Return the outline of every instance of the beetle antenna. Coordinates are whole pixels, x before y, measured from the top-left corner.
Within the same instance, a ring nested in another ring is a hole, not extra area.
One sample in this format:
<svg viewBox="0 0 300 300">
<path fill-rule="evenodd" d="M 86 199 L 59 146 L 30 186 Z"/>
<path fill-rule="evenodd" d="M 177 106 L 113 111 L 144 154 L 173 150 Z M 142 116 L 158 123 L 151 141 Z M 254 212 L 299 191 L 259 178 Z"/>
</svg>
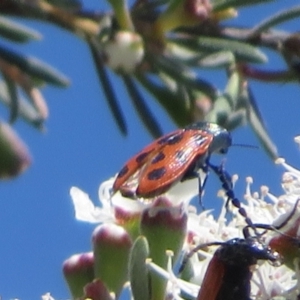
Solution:
<svg viewBox="0 0 300 300">
<path fill-rule="evenodd" d="M 201 244 L 195 247 L 189 252 L 185 255 L 181 264 L 179 268 L 179 273 L 183 273 L 182 272 L 186 265 L 188 261 L 195 253 L 204 248 L 212 246 L 220 246 L 225 244 L 225 242 L 208 242 L 210 243 Z"/>
<path fill-rule="evenodd" d="M 259 146 L 247 144 L 233 144 L 230 146 L 234 146 L 246 148 L 259 149 Z"/>
</svg>

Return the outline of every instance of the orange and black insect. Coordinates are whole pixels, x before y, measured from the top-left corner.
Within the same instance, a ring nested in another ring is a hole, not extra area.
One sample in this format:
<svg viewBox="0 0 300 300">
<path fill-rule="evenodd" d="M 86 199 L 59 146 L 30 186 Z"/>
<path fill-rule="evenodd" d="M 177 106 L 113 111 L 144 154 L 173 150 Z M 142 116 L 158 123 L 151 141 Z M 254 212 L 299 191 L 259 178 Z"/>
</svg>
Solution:
<svg viewBox="0 0 300 300">
<path fill-rule="evenodd" d="M 262 244 L 255 239 L 249 238 L 244 239 L 236 238 L 224 243 L 217 249 L 209 264 L 199 292 L 196 300 L 238 300 L 251 300 L 250 295 L 251 293 L 250 282 L 252 275 L 250 267 L 256 264 L 258 260 L 267 260 L 274 262 L 278 259 L 278 255 L 274 254 L 269 247 Z"/>
<path fill-rule="evenodd" d="M 246 211 L 242 208 L 239 200 L 235 197 L 230 176 L 224 169 L 222 165 L 220 167 L 212 165 L 209 160 L 213 153 L 225 154 L 232 143 L 231 134 L 225 129 L 216 124 L 207 122 L 198 122 L 190 125 L 183 129 L 179 129 L 163 136 L 146 147 L 128 161 L 118 174 L 113 185 L 113 193 L 120 191 L 123 196 L 133 198 L 152 198 L 160 195 L 166 192 L 178 182 L 194 178 L 198 178 L 199 182 L 199 197 L 201 197 L 202 190 L 205 183 L 205 179 L 203 183 L 198 172 L 200 168 L 206 174 L 210 169 L 217 174 L 228 197 L 228 201 L 231 200 L 234 206 L 238 208 L 240 214 L 244 217 L 247 224 L 254 229 L 251 221 L 248 217 Z"/>
<path fill-rule="evenodd" d="M 193 178 L 200 178 L 197 172 L 200 168 L 206 172 L 210 166 L 209 159 L 212 153 L 226 153 L 231 144 L 231 136 L 229 132 L 216 124 L 205 122 L 197 122 L 183 129 L 177 130 L 158 139 L 146 147 L 140 152 L 128 161 L 118 174 L 114 183 L 113 188 L 114 192 L 119 191 L 125 196 L 135 196 L 141 198 L 151 198 L 163 194 L 174 185 L 178 182 Z M 132 191 L 131 182 L 135 179 L 137 183 Z M 203 183 L 199 183 L 200 189 Z M 216 172 L 218 169 L 212 169 Z"/>
</svg>

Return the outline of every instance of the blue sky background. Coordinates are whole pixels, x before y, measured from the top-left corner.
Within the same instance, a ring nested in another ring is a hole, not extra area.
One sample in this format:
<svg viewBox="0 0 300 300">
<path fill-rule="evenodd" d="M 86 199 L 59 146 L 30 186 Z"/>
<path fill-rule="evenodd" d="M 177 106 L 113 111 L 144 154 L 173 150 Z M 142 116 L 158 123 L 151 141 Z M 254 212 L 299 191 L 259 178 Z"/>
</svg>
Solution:
<svg viewBox="0 0 300 300">
<path fill-rule="evenodd" d="M 141 126 L 119 79 L 111 74 L 122 108 L 126 114 L 129 130 L 129 137 L 123 137 L 118 130 L 103 97 L 88 48 L 84 42 L 53 26 L 31 21 L 25 23 L 40 31 L 44 37 L 42 42 L 35 42 L 16 48 L 24 53 L 33 55 L 55 66 L 73 80 L 70 88 L 64 90 L 48 87 L 42 90 L 50 109 L 50 117 L 46 124 L 47 132 L 43 135 L 19 120 L 14 127 L 29 146 L 34 162 L 28 171 L 15 180 L 0 182 L 1 191 L 0 196 L 0 296 L 4 299 L 19 298 L 24 300 L 39 299 L 42 294 L 49 292 L 57 299 L 67 299 L 69 294 L 61 273 L 61 267 L 63 260 L 75 253 L 89 251 L 91 246 L 91 234 L 94 226 L 76 221 L 69 193 L 70 187 L 74 185 L 86 191 L 96 203 L 99 184 L 116 173 L 126 160 L 152 140 L 145 129 Z M 272 84 L 268 85 L 252 82 L 252 87 L 272 138 L 278 146 L 280 155 L 296 167 L 300 167 L 300 153 L 293 141 L 294 136 L 300 134 L 300 84 Z M 268 185 L 273 193 L 278 196 L 281 192 L 280 183 L 282 168 L 272 163 L 262 149 L 256 150 L 234 147 L 227 154 L 226 167 L 231 174 L 236 173 L 241 177 L 236 188 L 237 195 L 242 198 L 245 187 L 244 177 L 254 176 L 254 189 L 258 189 L 262 185 Z M 238 19 L 231 22 L 238 24 L 250 25 L 272 13 L 296 4 L 294 0 L 286 0 L 258 6 L 254 9 L 243 9 Z M 220 200 L 214 195 L 220 186 L 215 176 L 210 176 L 207 187 L 212 191 L 203 200 L 207 208 L 214 208 Z M 234 142 L 255 145 L 259 145 L 250 128 L 244 127 L 233 133 Z M 149 96 L 149 104 L 161 122 L 166 133 L 176 128 Z M 224 74 L 206 71 L 201 74 L 221 89 L 226 83 Z M 109 9 L 108 5 L 98 0 L 83 1 L 86 8 L 97 9 Z M 280 27 L 294 32 L 299 30 L 299 20 Z M 271 56 L 270 68 L 278 69 L 285 64 Z M 0 117 L 6 120 L 8 113 L 4 108 L 0 107 Z M 219 162 L 221 158 L 215 156 L 214 161 Z"/>
</svg>

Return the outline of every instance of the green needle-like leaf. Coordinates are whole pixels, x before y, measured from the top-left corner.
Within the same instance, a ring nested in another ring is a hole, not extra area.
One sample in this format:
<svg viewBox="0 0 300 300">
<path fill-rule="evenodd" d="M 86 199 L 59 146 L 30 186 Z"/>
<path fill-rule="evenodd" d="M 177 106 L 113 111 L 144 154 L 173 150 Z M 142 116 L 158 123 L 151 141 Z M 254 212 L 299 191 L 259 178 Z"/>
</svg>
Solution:
<svg viewBox="0 0 300 300">
<path fill-rule="evenodd" d="M 149 283 L 149 275 L 146 263 L 146 259 L 148 258 L 149 254 L 149 248 L 147 240 L 144 236 L 139 236 L 136 240 L 132 248 L 129 260 L 129 275 L 131 288 L 134 300 L 149 300 L 151 299 Z"/>
<path fill-rule="evenodd" d="M 11 64 L 15 65 L 19 68 L 24 72 L 40 80 L 56 86 L 62 87 L 66 87 L 69 85 L 69 81 L 66 77 L 50 66 L 35 58 L 23 56 L 0 45 L 0 57 L 5 60 Z"/>
<path fill-rule="evenodd" d="M 247 108 L 247 118 L 250 125 L 260 141 L 263 147 L 272 159 L 274 160 L 278 158 L 278 154 L 277 149 L 275 145 L 272 141 L 268 133 L 261 117 L 260 113 L 257 108 L 256 102 L 254 98 L 254 96 L 250 88 L 244 90 L 243 96 L 243 100 L 246 102 Z"/>
<path fill-rule="evenodd" d="M 219 97 L 214 103 L 213 110 L 208 115 L 215 118 L 214 122 L 215 122 L 222 126 L 231 131 L 241 126 L 246 123 L 245 116 L 245 109 L 243 106 L 240 110 L 241 102 L 240 104 L 241 94 L 241 88 L 243 83 L 243 79 L 239 72 L 235 68 L 229 72 L 229 76 L 225 91 L 223 95 Z"/>
<path fill-rule="evenodd" d="M 0 17 L 0 35 L 3 37 L 15 42 L 27 42 L 30 40 L 38 40 L 42 38 L 41 34 L 36 31 L 25 26 L 12 21 L 7 18 L 3 17 Z"/>
<path fill-rule="evenodd" d="M 123 75 L 122 77 L 133 104 L 138 114 L 144 125 L 151 135 L 155 138 L 160 137 L 163 133 L 163 132 L 158 122 L 148 106 L 144 98 L 141 94 L 132 78 L 128 75 Z"/>
<path fill-rule="evenodd" d="M 108 1 L 111 5 L 114 11 L 114 14 L 119 26 L 122 30 L 134 31 L 134 26 L 132 21 L 131 16 L 129 12 L 128 5 L 126 0 L 108 0 Z"/>
<path fill-rule="evenodd" d="M 212 2 L 213 10 L 214 11 L 219 11 L 227 9 L 232 7 L 235 8 L 242 6 L 252 5 L 257 4 L 261 4 L 265 2 L 275 1 L 273 0 L 218 0 L 220 1 L 216 0 Z"/>
<path fill-rule="evenodd" d="M 281 11 L 263 21 L 252 29 L 251 35 L 255 36 L 257 34 L 283 22 L 289 21 L 300 16 L 300 6 L 298 5 L 293 7 L 286 10 Z"/>
<path fill-rule="evenodd" d="M 17 98 L 18 104 L 18 115 L 21 117 L 31 125 L 39 129 L 43 129 L 43 120 L 36 110 L 35 109 L 30 103 L 30 102 L 26 100 L 18 94 L 17 93 L 18 99 Z M 11 108 L 11 98 L 7 89 L 7 85 L 3 82 L 0 82 L 0 101 L 4 104 L 10 108 Z"/>
<path fill-rule="evenodd" d="M 17 88 L 16 84 L 10 78 L 4 74 L 2 74 L 6 84 L 9 98 L 10 108 L 10 113 L 9 122 L 12 123 L 17 119 L 19 112 L 19 102 Z"/>
<path fill-rule="evenodd" d="M 233 53 L 237 60 L 252 63 L 267 63 L 267 58 L 264 53 L 259 50 L 258 48 L 246 43 L 227 39 L 223 38 L 214 38 L 202 36 L 197 38 L 173 38 L 172 41 L 188 48 L 194 51 L 201 51 L 206 52 L 210 54 L 221 51 L 229 51 Z"/>
<path fill-rule="evenodd" d="M 200 91 L 208 96 L 212 99 L 217 96 L 217 92 L 216 88 L 206 81 L 199 78 L 189 69 L 184 66 L 174 59 L 163 57 L 153 57 L 152 60 L 154 65 L 158 71 L 162 71 L 175 80 L 183 84 L 188 88 L 194 89 Z"/>
<path fill-rule="evenodd" d="M 234 63 L 235 59 L 233 53 L 229 51 L 222 51 L 204 56 L 197 62 L 197 66 L 204 68 L 217 69 L 219 69 L 227 67 Z"/>
<path fill-rule="evenodd" d="M 108 75 L 103 64 L 103 60 L 100 53 L 96 43 L 92 40 L 90 40 L 89 43 L 90 50 L 94 61 L 98 77 L 102 86 L 108 105 L 113 115 L 114 119 L 123 135 L 127 135 L 128 130 L 127 129 L 127 125 L 124 116 L 120 107 L 112 85 L 110 82 Z"/>
<path fill-rule="evenodd" d="M 168 52 L 177 60 L 181 63 L 192 68 L 200 67 L 203 68 L 222 68 L 226 67 L 235 62 L 235 58 L 231 51 L 221 51 L 213 53 L 201 52 L 199 50 L 195 51 L 179 45 L 175 43 L 169 42 L 168 45 Z"/>
<path fill-rule="evenodd" d="M 241 88 L 243 81 L 243 79 L 241 75 L 237 70 L 233 70 L 229 75 L 228 81 L 225 90 L 225 95 L 229 98 L 232 109 L 233 110 L 237 108 L 241 92 Z"/>
</svg>

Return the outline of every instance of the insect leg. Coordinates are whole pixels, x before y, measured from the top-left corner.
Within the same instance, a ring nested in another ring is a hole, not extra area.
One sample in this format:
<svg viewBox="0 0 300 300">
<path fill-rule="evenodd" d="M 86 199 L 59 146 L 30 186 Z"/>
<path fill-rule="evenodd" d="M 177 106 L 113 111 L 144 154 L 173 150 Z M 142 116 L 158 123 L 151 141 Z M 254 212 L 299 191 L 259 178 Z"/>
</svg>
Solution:
<svg viewBox="0 0 300 300">
<path fill-rule="evenodd" d="M 222 185 L 222 187 L 225 191 L 227 198 L 226 208 L 228 205 L 229 201 L 237 208 L 240 215 L 243 216 L 247 225 L 244 233 L 246 238 L 250 236 L 248 229 L 250 228 L 254 231 L 257 236 L 259 236 L 259 234 L 257 231 L 255 226 L 252 221 L 248 216 L 246 210 L 241 206 L 241 202 L 240 201 L 235 195 L 233 189 L 233 185 L 231 180 L 231 176 L 229 175 L 227 171 L 226 172 L 222 163 L 220 166 L 215 166 L 209 162 L 207 163 L 209 167 L 209 168 L 213 170 L 219 178 L 220 181 Z"/>
<path fill-rule="evenodd" d="M 206 168 L 202 168 L 199 170 L 201 170 L 205 173 L 205 177 L 202 184 L 201 179 L 201 177 L 199 173 L 197 171 L 198 183 L 198 190 L 199 204 L 202 210 L 204 211 L 205 209 L 203 205 L 202 199 L 202 195 L 206 184 L 207 183 L 208 175 L 209 172 L 207 166 Z"/>
<path fill-rule="evenodd" d="M 204 211 L 205 209 L 203 205 L 202 198 L 203 191 L 207 181 L 209 170 L 207 165 L 203 166 L 200 166 L 202 167 L 197 169 L 202 170 L 205 175 L 205 177 L 203 181 L 202 181 L 200 173 L 196 171 L 194 166 L 188 171 L 182 179 L 181 181 L 185 181 L 185 180 L 197 178 L 198 182 L 198 196 L 200 208 Z"/>
<path fill-rule="evenodd" d="M 196 178 L 197 178 L 198 182 L 198 199 L 200 208 L 204 211 L 205 209 L 203 205 L 202 199 L 202 195 L 205 185 L 207 181 L 208 173 L 206 173 L 206 175 L 202 183 L 201 176 L 201 175 L 196 171 L 194 171 L 189 173 L 189 179 Z"/>
</svg>

